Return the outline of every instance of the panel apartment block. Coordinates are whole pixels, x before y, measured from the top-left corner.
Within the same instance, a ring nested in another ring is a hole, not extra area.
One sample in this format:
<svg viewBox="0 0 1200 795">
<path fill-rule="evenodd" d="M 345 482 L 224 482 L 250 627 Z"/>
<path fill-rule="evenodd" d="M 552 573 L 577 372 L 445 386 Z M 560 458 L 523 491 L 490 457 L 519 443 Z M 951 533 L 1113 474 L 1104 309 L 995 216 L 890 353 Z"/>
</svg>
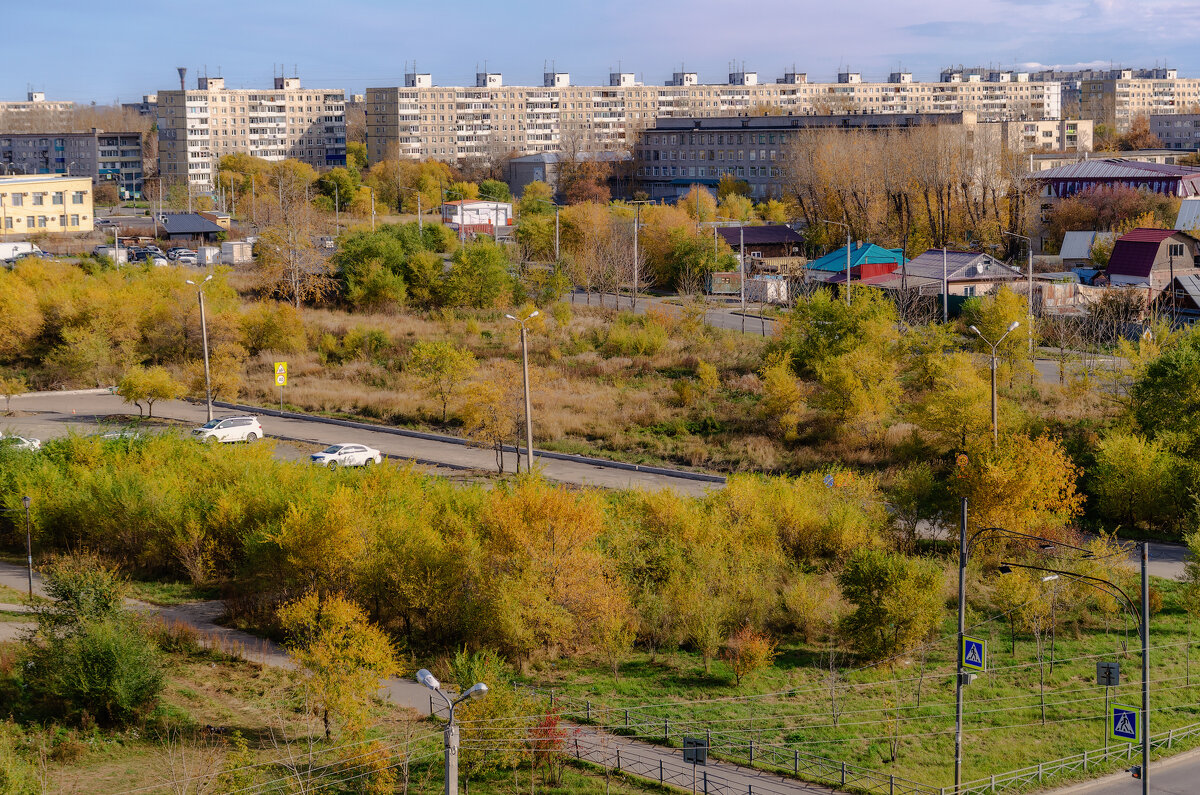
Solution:
<svg viewBox="0 0 1200 795">
<path fill-rule="evenodd" d="M 321 170 L 346 165 L 345 90 L 303 88 L 298 77 L 276 77 L 273 89 L 227 89 L 223 78 L 199 77 L 196 90 L 162 90 L 157 93 L 160 174 L 170 182 L 185 182 L 202 188 L 212 185 L 220 156 L 243 153 L 273 161 L 294 158 Z"/>
<path fill-rule="evenodd" d="M 939 83 L 914 82 L 910 73 L 895 73 L 889 83 L 863 83 L 858 73 L 842 73 L 836 83 L 808 83 L 805 73 L 789 72 L 774 83 L 759 83 L 756 72 L 733 72 L 727 84 L 698 84 L 695 73 L 677 73 L 664 87 L 638 84 L 632 73 L 611 73 L 608 86 L 571 86 L 567 73 L 547 73 L 542 86 L 504 86 L 499 74 L 489 73 L 473 87 L 435 87 L 429 74 L 408 74 L 402 87 L 367 88 L 365 103 L 369 158 L 374 162 L 390 158 L 433 159 L 453 162 L 473 157 L 575 150 L 600 151 L 628 147 L 638 131 L 651 127 L 659 118 L 756 115 L 766 111 L 796 114 L 909 114 L 973 112 L 983 121 L 1058 119 L 1061 113 L 1061 83 L 1029 81 L 1025 75 L 1003 72 L 964 76 L 961 72 L 946 72 Z"/>
</svg>

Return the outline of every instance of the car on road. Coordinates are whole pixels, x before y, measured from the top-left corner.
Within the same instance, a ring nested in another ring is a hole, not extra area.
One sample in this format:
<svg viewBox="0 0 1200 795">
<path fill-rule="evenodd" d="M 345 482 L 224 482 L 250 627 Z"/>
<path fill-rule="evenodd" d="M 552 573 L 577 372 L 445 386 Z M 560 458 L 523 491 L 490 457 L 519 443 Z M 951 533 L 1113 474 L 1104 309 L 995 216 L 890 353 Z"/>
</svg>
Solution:
<svg viewBox="0 0 1200 795">
<path fill-rule="evenodd" d="M 369 467 L 382 462 L 382 455 L 379 450 L 358 443 L 338 443 L 330 446 L 319 452 L 312 454 L 310 458 L 313 463 L 333 469 L 340 467 Z"/>
<path fill-rule="evenodd" d="M 26 437 L 10 434 L 8 435 L 0 434 L 0 448 L 9 448 L 13 449 L 35 451 L 41 449 L 41 440 L 34 438 Z"/>
<path fill-rule="evenodd" d="M 197 256 L 196 252 L 186 251 L 185 252 L 181 252 L 175 257 L 175 261 L 180 264 L 194 265 L 197 264 Z"/>
<path fill-rule="evenodd" d="M 193 430 L 193 438 L 207 442 L 220 442 L 224 443 L 239 442 L 253 443 L 264 436 L 263 429 L 258 419 L 253 416 L 233 416 L 235 417 L 216 418 Z"/>
</svg>

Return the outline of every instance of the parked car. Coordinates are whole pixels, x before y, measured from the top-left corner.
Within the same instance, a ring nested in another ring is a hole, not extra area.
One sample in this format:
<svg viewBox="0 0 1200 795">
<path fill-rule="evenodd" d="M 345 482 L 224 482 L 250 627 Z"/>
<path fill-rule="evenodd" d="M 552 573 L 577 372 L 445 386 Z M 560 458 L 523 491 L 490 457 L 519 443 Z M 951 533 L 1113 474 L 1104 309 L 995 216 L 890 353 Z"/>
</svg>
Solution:
<svg viewBox="0 0 1200 795">
<path fill-rule="evenodd" d="M 11 435 L 0 435 L 0 448 L 10 448 L 20 450 L 36 451 L 41 449 L 41 441 L 38 439 L 19 436 L 10 434 Z"/>
<path fill-rule="evenodd" d="M 193 437 L 206 442 L 237 442 L 241 441 L 252 443 L 264 436 L 263 429 L 257 418 L 252 416 L 237 416 L 224 418 L 216 418 L 193 430 Z"/>
<path fill-rule="evenodd" d="M 382 462 L 382 455 L 379 450 L 358 443 L 341 443 L 332 445 L 321 451 L 311 455 L 311 462 L 333 469 L 340 467 L 353 467 L 358 466 L 369 467 Z"/>
<path fill-rule="evenodd" d="M 146 256 L 150 263 L 155 266 L 166 266 L 170 265 L 170 261 L 161 256 L 150 254 Z"/>
<path fill-rule="evenodd" d="M 180 264 L 184 264 L 193 265 L 197 264 L 197 256 L 196 252 L 190 251 L 185 251 L 177 254 L 175 261 Z"/>
</svg>

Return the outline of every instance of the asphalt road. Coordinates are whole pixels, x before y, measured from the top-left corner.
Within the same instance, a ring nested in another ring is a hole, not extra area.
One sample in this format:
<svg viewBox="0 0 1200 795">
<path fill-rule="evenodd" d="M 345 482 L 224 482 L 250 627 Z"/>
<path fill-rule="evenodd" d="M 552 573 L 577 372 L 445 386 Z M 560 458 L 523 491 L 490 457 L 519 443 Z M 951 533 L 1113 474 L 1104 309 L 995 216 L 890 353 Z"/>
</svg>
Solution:
<svg viewBox="0 0 1200 795">
<path fill-rule="evenodd" d="M 1148 779 L 1149 791 L 1157 795 L 1194 795 L 1200 791 L 1200 748 L 1151 763 L 1151 773 Z M 1050 791 L 1048 795 L 1134 795 L 1142 793 L 1142 781 L 1133 779 L 1130 773 L 1123 771 L 1088 782 Z"/>
<path fill-rule="evenodd" d="M 494 451 L 454 443 L 346 428 L 310 420 L 261 416 L 260 420 L 268 436 L 324 446 L 335 443 L 352 441 L 369 445 L 393 456 L 444 465 L 456 470 L 466 469 L 492 473 L 497 469 Z M 93 429 L 105 416 L 130 413 L 133 408 L 114 394 L 59 394 L 41 393 L 12 398 L 12 408 L 31 416 L 0 418 L 0 428 L 43 438 L 65 435 L 76 422 Z M 682 494 L 700 496 L 717 485 L 674 476 L 612 468 L 571 461 L 543 458 L 536 463 L 548 478 L 568 483 L 618 489 L 672 490 Z M 159 402 L 154 405 L 154 416 L 199 425 L 206 420 L 205 407 L 182 401 Z M 513 471 L 516 456 L 508 452 L 505 456 L 505 471 Z M 214 409 L 214 416 L 229 416 L 238 412 Z"/>
</svg>

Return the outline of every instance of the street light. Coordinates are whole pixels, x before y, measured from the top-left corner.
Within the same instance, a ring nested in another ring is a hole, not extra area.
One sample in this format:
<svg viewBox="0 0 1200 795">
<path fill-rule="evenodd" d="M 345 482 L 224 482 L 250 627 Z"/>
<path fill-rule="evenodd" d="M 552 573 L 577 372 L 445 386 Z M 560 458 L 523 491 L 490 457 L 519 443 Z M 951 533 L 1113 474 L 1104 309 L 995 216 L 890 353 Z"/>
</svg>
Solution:
<svg viewBox="0 0 1200 795">
<path fill-rule="evenodd" d="M 1019 321 L 1013 321 L 1002 336 L 994 344 L 988 340 L 976 326 L 972 325 L 968 328 L 973 332 L 991 348 L 991 416 L 993 439 L 993 449 L 998 448 L 997 388 L 996 384 L 997 370 L 997 348 L 1009 334 L 1019 326 Z"/>
<path fill-rule="evenodd" d="M 1142 683 L 1141 734 L 1142 754 L 1141 777 L 1143 795 L 1149 794 L 1148 777 L 1150 753 L 1149 718 L 1149 593 L 1147 569 L 1148 565 L 1148 542 L 1141 542 L 1141 549 L 1141 610 L 1137 609 L 1126 592 L 1113 582 L 1097 577 L 1066 571 L 1010 562 L 1002 563 L 999 569 L 1001 574 L 1010 574 L 1015 567 L 1047 573 L 1053 577 L 1042 577 L 1044 581 L 1061 575 L 1094 588 L 1120 600 L 1138 621 L 1142 644 Z M 1104 720 L 1110 720 L 1107 713 Z"/>
<path fill-rule="evenodd" d="M 538 310 L 534 311 L 524 319 L 520 320 L 506 313 L 505 317 L 518 323 L 521 329 L 521 340 L 525 410 L 527 458 L 527 471 L 532 473 L 534 460 L 532 437 L 531 410 L 531 403 L 528 370 L 527 343 L 527 331 L 526 322 L 540 314 Z"/>
<path fill-rule="evenodd" d="M 489 687 L 483 683 L 476 683 L 456 699 L 452 700 L 441 687 L 439 681 L 426 669 L 421 669 L 416 674 L 417 681 L 424 686 L 438 693 L 445 701 L 448 711 L 448 720 L 444 735 L 445 762 L 444 795 L 458 795 L 458 769 L 459 729 L 455 722 L 455 707 L 464 701 L 485 696 Z"/>
<path fill-rule="evenodd" d="M 964 669 L 962 655 L 965 632 L 965 596 L 966 574 L 970 550 L 976 541 L 987 535 L 1011 539 L 1038 542 L 1039 550 L 1046 552 L 1059 548 L 1080 552 L 1083 559 L 1092 559 L 1095 555 L 1089 550 L 1059 541 L 997 527 L 984 527 L 967 536 L 967 498 L 961 500 L 958 605 L 958 655 L 956 683 L 956 724 L 954 769 L 955 793 L 961 785 L 963 688 L 970 674 Z"/>
<path fill-rule="evenodd" d="M 1027 244 L 1028 268 L 1028 331 L 1029 349 L 1031 356 L 1034 350 L 1033 293 L 1033 272 L 1032 249 L 1032 238 L 1011 232 L 1002 230 L 1002 234 L 1012 237 L 1024 240 Z"/>
<path fill-rule="evenodd" d="M 846 302 L 848 306 L 851 301 L 850 293 L 851 273 L 851 228 L 848 223 L 839 222 L 826 219 L 820 219 L 822 223 L 833 225 L 841 226 L 846 229 Z"/>
<path fill-rule="evenodd" d="M 397 185 L 397 190 L 399 191 L 415 193 L 417 198 L 417 214 L 418 228 L 419 232 L 423 232 L 422 209 L 422 195 L 419 188 L 408 188 Z M 402 200 L 398 197 L 398 211 L 402 213 Z"/>
<path fill-rule="evenodd" d="M 198 297 L 201 317 L 204 360 L 207 416 L 208 422 L 213 419 L 211 386 L 208 345 L 207 341 L 206 320 L 203 285 L 214 277 L 210 274 L 198 284 L 190 279 L 185 283 L 198 287 Z"/>
</svg>

